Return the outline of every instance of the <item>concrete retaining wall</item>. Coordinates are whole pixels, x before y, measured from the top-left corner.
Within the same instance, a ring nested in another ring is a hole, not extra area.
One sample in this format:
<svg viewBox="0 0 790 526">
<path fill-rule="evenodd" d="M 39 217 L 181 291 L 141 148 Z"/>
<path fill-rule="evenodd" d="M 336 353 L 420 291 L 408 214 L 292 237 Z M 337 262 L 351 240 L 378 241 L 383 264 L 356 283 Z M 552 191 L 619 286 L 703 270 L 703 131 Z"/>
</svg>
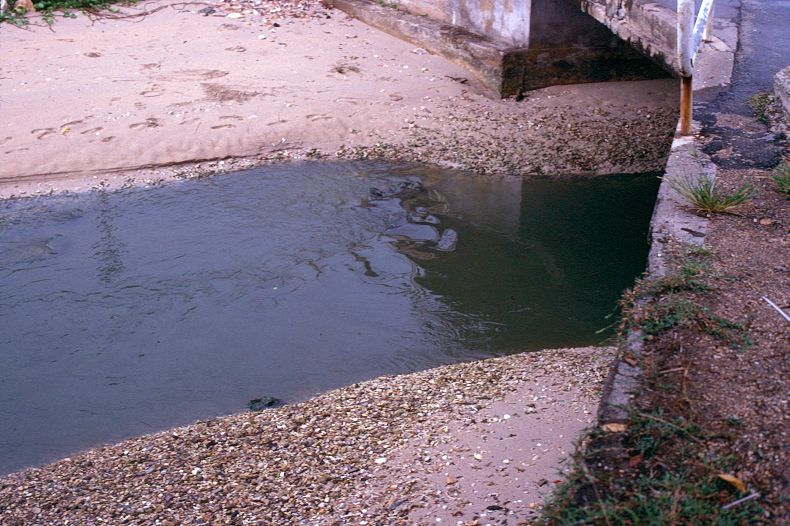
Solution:
<svg viewBox="0 0 790 526">
<path fill-rule="evenodd" d="M 774 84 L 774 93 L 781 105 L 782 106 L 786 122 L 790 123 L 790 67 L 787 67 L 775 75 Z"/>
<path fill-rule="evenodd" d="M 686 137 L 676 133 L 659 190 L 650 226 L 650 249 L 647 272 L 647 277 L 658 278 L 666 276 L 671 269 L 668 259 L 668 247 L 687 245 L 703 245 L 708 229 L 709 220 L 692 213 L 687 204 L 672 188 L 670 181 L 698 174 L 715 179 L 717 167 L 703 151 L 703 139 L 699 134 L 701 124 L 694 120 L 694 133 Z M 641 365 L 644 358 L 642 351 L 644 334 L 635 329 L 628 332 L 627 341 L 620 346 L 618 358 L 607 382 L 598 413 L 599 426 L 602 430 L 612 433 L 625 431 L 624 425 L 630 422 L 633 409 L 633 399 L 640 392 L 644 374 Z M 735 52 L 738 42 L 737 30 L 733 35 L 730 24 L 717 23 L 714 41 L 701 47 L 694 75 L 695 96 L 712 86 L 725 87 L 731 83 Z M 642 298 L 643 303 L 651 298 Z M 787 71 L 790 78 L 790 67 Z"/>
<path fill-rule="evenodd" d="M 440 21 L 454 25 L 470 31 L 488 36 L 514 46 L 526 46 L 529 42 L 531 6 L 533 0 L 440 0 L 436 1 L 418 0 L 398 0 L 395 4 L 413 13 L 425 15 Z"/>
</svg>

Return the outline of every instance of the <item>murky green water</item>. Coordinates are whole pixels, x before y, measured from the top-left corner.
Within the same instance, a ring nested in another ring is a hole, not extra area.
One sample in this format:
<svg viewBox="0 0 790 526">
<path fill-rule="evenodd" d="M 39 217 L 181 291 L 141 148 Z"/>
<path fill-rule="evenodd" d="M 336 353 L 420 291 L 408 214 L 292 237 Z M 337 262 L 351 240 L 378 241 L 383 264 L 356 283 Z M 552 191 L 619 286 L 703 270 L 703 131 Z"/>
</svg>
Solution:
<svg viewBox="0 0 790 526">
<path fill-rule="evenodd" d="M 645 268 L 648 223 L 658 182 L 656 176 L 625 176 L 573 182 L 491 180 L 421 168 L 357 163 L 274 166 L 224 177 L 180 183 L 152 189 L 26 200 L 0 204 L 0 433 L 0 474 L 43 462 L 98 444 L 244 409 L 248 400 L 267 394 L 291 402 L 328 389 L 384 374 L 403 373 L 441 364 L 524 350 L 596 343 L 621 292 Z"/>
</svg>

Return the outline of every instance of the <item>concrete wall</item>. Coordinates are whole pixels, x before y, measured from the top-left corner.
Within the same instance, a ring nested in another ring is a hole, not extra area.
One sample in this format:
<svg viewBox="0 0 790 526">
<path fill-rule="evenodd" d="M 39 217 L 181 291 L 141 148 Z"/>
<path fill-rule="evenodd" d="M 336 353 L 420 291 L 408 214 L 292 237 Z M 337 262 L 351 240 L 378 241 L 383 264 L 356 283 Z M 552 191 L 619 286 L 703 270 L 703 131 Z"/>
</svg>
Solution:
<svg viewBox="0 0 790 526">
<path fill-rule="evenodd" d="M 529 41 L 531 0 L 396 0 L 392 3 L 413 13 L 425 15 L 437 20 L 454 25 L 473 32 L 491 37 L 514 46 L 526 46 Z"/>
<path fill-rule="evenodd" d="M 531 0 L 452 0 L 453 16 L 452 23 L 466 28 L 474 32 L 478 32 L 501 40 L 515 46 L 528 46 L 530 36 Z"/>
<path fill-rule="evenodd" d="M 610 29 L 622 33 L 621 37 L 634 43 L 648 55 L 656 57 L 661 64 L 667 63 L 665 56 L 672 57 L 674 48 L 674 17 L 670 10 L 649 3 L 651 9 L 644 9 L 644 2 L 628 1 L 607 2 L 602 0 L 383 0 L 411 13 L 422 15 L 486 37 L 511 47 L 530 48 L 572 48 L 576 50 L 583 48 L 614 49 L 618 44 Z M 634 27 L 639 28 L 638 38 L 635 34 Z"/>
<path fill-rule="evenodd" d="M 775 75 L 774 90 L 775 95 L 779 101 L 783 109 L 784 115 L 788 125 L 790 125 L 790 66 L 785 68 Z"/>
<path fill-rule="evenodd" d="M 337 8 L 365 22 L 441 55 L 469 69 L 487 86 L 504 97 L 517 96 L 528 90 L 554 85 L 615 80 L 632 80 L 663 77 L 666 73 L 579 8 L 579 0 L 322 0 L 326 4 Z"/>
<path fill-rule="evenodd" d="M 611 32 L 601 24 L 582 12 L 578 0 L 386 0 L 402 9 L 462 28 L 514 47 L 546 48 L 605 47 L 613 46 Z"/>
<path fill-rule="evenodd" d="M 650 0 L 575 0 L 581 9 L 607 27 L 625 41 L 668 71 L 678 74 L 678 62 L 676 54 L 676 32 L 677 14 L 672 8 Z M 663 1 L 670 6 L 674 3 Z"/>
</svg>

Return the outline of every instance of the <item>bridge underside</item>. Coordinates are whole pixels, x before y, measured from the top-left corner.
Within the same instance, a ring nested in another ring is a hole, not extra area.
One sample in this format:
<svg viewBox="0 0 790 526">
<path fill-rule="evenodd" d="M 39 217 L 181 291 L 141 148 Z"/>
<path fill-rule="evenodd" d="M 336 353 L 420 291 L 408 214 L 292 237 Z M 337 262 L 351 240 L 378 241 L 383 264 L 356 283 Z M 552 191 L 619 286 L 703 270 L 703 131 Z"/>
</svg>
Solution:
<svg viewBox="0 0 790 526">
<path fill-rule="evenodd" d="M 470 70 L 486 85 L 504 97 L 515 96 L 525 91 L 553 85 L 587 82 L 657 78 L 671 74 L 674 54 L 674 16 L 670 10 L 652 3 L 642 3 L 638 0 L 512 0 L 400 0 L 396 2 L 380 2 L 376 0 L 324 0 L 329 4 L 363 21 L 450 59 Z"/>
</svg>

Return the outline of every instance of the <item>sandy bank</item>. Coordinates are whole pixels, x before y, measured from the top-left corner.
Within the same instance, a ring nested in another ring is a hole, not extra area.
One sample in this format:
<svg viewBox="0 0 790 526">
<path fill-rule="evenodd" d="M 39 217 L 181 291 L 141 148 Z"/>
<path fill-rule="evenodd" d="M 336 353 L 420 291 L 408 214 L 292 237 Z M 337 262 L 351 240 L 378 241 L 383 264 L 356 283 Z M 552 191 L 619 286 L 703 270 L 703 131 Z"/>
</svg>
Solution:
<svg viewBox="0 0 790 526">
<path fill-rule="evenodd" d="M 52 30 L 34 25 L 28 30 L 0 24 L 4 63 L 0 86 L 3 119 L 0 125 L 0 195 L 9 196 L 68 189 L 81 191 L 105 180 L 114 185 L 246 167 L 268 161 L 316 157 L 345 158 L 373 157 L 394 160 L 416 160 L 492 173 L 561 175 L 661 170 L 675 122 L 675 83 L 669 80 L 557 87 L 532 92 L 524 102 L 494 99 L 460 67 L 348 18 L 344 13 L 316 8 L 309 18 L 280 18 L 276 27 L 249 13 L 233 19 L 219 11 L 207 17 L 197 11 L 207 5 L 156 1 L 124 9 L 124 16 L 152 12 L 139 18 L 59 19 Z"/>
<path fill-rule="evenodd" d="M 614 352 L 612 348 L 585 348 L 536 352 L 443 367 L 408 375 L 380 378 L 323 394 L 306 402 L 262 412 L 241 414 L 202 422 L 79 454 L 39 469 L 32 469 L 0 480 L 0 524 L 307 524 L 314 525 L 435 523 L 438 516 L 446 524 L 498 516 L 497 524 L 529 517 L 540 501 L 540 495 L 552 489 L 556 470 L 580 430 L 593 421 L 598 394 Z"/>
</svg>

